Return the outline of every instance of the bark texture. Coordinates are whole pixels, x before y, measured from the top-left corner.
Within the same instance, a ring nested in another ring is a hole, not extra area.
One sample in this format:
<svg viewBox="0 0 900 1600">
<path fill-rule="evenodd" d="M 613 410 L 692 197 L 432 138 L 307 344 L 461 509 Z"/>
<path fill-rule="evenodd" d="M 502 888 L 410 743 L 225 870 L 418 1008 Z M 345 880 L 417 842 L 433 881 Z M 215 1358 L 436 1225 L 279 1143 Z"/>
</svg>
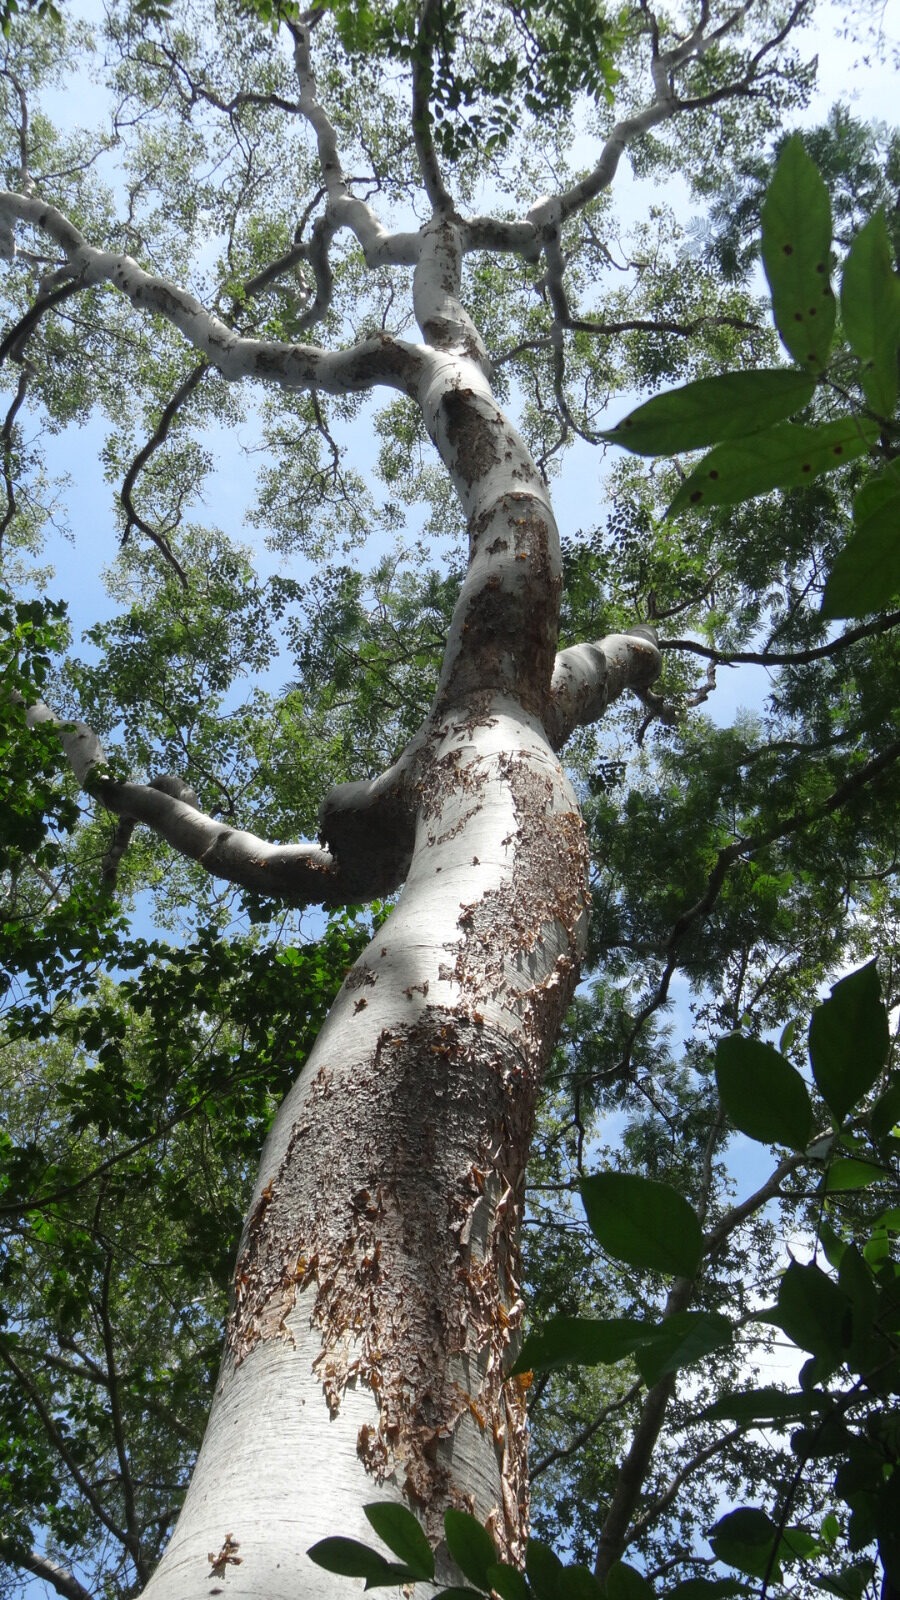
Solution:
<svg viewBox="0 0 900 1600">
<path fill-rule="evenodd" d="M 397 908 L 352 970 L 304 1072 L 272 1127 L 237 1264 L 227 1349 L 211 1423 L 179 1526 L 147 1596 L 209 1594 L 207 1554 L 230 1532 L 240 1543 L 241 1566 L 228 1569 L 227 1592 L 235 1596 L 295 1595 L 301 1564 L 304 1596 L 337 1593 L 342 1582 L 312 1568 L 302 1554 L 315 1539 L 337 1532 L 372 1539 L 359 1507 L 368 1499 L 401 1496 L 418 1511 L 436 1543 L 447 1504 L 475 1511 L 513 1558 L 520 1553 L 525 1524 L 524 1400 L 516 1381 L 503 1381 L 521 1321 L 517 1235 L 531 1126 L 541 1073 L 574 984 L 585 925 L 585 851 L 576 799 L 542 729 L 515 704 L 495 695 L 476 717 L 468 707 L 444 715 L 419 763 L 421 799 L 412 864 Z M 244 1423 L 274 1383 L 281 1388 L 277 1432 Z M 314 1480 L 328 1454 L 327 1495 L 319 1503 Z M 260 1457 L 272 1445 L 271 1464 L 260 1473 Z"/>
</svg>

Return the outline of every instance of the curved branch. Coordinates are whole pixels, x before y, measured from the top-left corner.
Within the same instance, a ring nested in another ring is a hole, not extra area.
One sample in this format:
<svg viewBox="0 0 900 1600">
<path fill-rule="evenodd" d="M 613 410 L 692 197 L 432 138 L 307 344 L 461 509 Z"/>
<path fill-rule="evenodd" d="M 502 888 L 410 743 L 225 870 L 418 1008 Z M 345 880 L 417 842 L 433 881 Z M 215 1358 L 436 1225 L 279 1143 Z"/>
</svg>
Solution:
<svg viewBox="0 0 900 1600">
<path fill-rule="evenodd" d="M 414 386 L 422 359 L 418 348 L 384 333 L 333 353 L 319 347 L 242 337 L 209 311 L 193 296 L 161 277 L 145 272 L 130 256 L 91 248 L 76 229 L 58 209 L 30 197 L 7 192 L 0 195 L 0 228 L 9 232 L 16 218 L 43 230 L 67 255 L 66 275 L 76 281 L 62 286 L 67 292 L 105 282 L 113 284 L 138 308 L 164 317 L 231 382 L 252 377 L 291 389 L 319 388 L 337 394 L 366 391 L 380 384 L 409 393 Z M 26 315 L 17 330 L 48 307 L 49 295 Z M 0 354 L 9 354 L 11 334 L 0 347 Z"/>
<path fill-rule="evenodd" d="M 589 1441 L 609 1418 L 637 1398 L 642 1386 L 641 1380 L 636 1380 L 624 1393 L 615 1400 L 602 1407 L 598 1415 L 575 1434 L 567 1445 L 556 1447 L 528 1468 L 531 1482 L 557 1462 L 568 1458 Z"/>
<path fill-rule="evenodd" d="M 653 628 L 639 625 L 623 634 L 614 634 L 596 642 L 577 645 L 559 653 L 556 658 L 551 688 L 551 712 L 547 724 L 548 737 L 554 749 L 560 749 L 576 727 L 599 720 L 608 705 L 628 688 L 641 695 L 659 674 L 661 663 L 657 638 Z"/>
<path fill-rule="evenodd" d="M 110 1291 L 113 1263 L 112 1247 L 106 1245 L 106 1259 L 103 1272 L 99 1314 L 107 1373 L 106 1387 L 109 1399 L 114 1441 L 122 1491 L 125 1522 L 125 1543 L 141 1581 L 146 1583 L 149 1573 L 142 1547 L 131 1466 L 126 1444 L 121 1405 L 120 1377 L 116 1361 L 114 1339 L 110 1313 Z"/>
<path fill-rule="evenodd" d="M 337 786 L 323 806 L 323 828 L 334 843 L 334 851 L 311 844 L 274 845 L 245 830 L 236 829 L 199 811 L 193 792 L 177 778 L 161 777 L 148 784 L 114 780 L 98 736 L 82 721 L 63 721 L 41 701 L 26 708 L 27 726 L 50 725 L 58 730 L 62 749 L 80 786 L 114 815 L 147 825 L 183 856 L 200 864 L 208 873 L 268 898 L 279 898 L 291 904 L 341 905 L 368 900 L 390 893 L 402 881 L 411 853 L 414 815 L 404 797 L 413 745 L 389 771 L 373 782 Z"/>
<path fill-rule="evenodd" d="M 412 125 L 418 164 L 426 192 L 434 211 L 442 214 L 453 211 L 453 202 L 442 175 L 432 135 L 432 119 L 430 99 L 433 78 L 432 63 L 435 23 L 440 18 L 441 0 L 423 0 L 420 12 L 418 38 L 412 59 Z"/>
<path fill-rule="evenodd" d="M 19 1549 L 13 1541 L 0 1535 L 0 1560 L 27 1572 L 51 1585 L 64 1600 L 94 1600 L 92 1593 L 67 1569 L 34 1550 L 26 1551 Z"/>
<path fill-rule="evenodd" d="M 658 1517 L 670 1506 L 684 1482 L 696 1470 L 742 1436 L 743 1429 L 735 1427 L 701 1449 L 674 1474 L 660 1494 L 630 1526 L 624 1540 L 624 1549 L 655 1524 Z"/>
<path fill-rule="evenodd" d="M 122 539 L 123 546 L 128 540 L 132 527 L 136 527 L 153 541 L 176 571 L 183 587 L 188 588 L 187 575 L 168 543 L 167 539 L 150 525 L 136 510 L 133 499 L 133 491 L 137 478 L 149 459 L 166 439 L 173 421 L 181 406 L 199 385 L 208 370 L 208 364 L 204 361 L 195 365 L 170 398 L 163 410 L 155 430 L 133 461 L 122 484 L 120 498 L 126 517 L 126 524 Z"/>
<path fill-rule="evenodd" d="M 766 846 L 789 836 L 835 812 L 876 779 L 900 758 L 900 738 L 855 771 L 823 801 L 816 805 L 802 807 L 791 816 L 756 835 L 745 836 L 720 850 L 702 895 L 677 920 L 667 941 L 665 967 L 656 989 L 635 1017 L 624 1046 L 617 1072 L 627 1073 L 630 1069 L 633 1050 L 644 1024 L 667 999 L 670 985 L 679 964 L 679 947 L 687 932 L 710 912 L 715 904 L 731 866 L 740 859 L 749 858 Z"/>
<path fill-rule="evenodd" d="M 294 64 L 300 90 L 298 107 L 316 137 L 320 168 L 327 195 L 327 223 L 333 231 L 345 226 L 351 229 L 362 249 L 368 265 L 413 264 L 418 256 L 418 233 L 390 234 L 369 205 L 351 194 L 338 151 L 336 130 L 319 99 L 311 56 L 311 21 L 305 20 L 287 23 L 294 42 Z M 317 13 L 312 12 L 312 23 L 317 19 Z"/>
<path fill-rule="evenodd" d="M 0 446 L 2 446 L 2 470 L 6 499 L 6 503 L 0 523 L 0 550 L 2 548 L 3 539 L 14 518 L 17 507 L 15 484 L 12 469 L 13 426 L 16 416 L 24 401 L 32 373 L 31 363 L 23 360 L 16 392 L 0 430 Z"/>
<path fill-rule="evenodd" d="M 49 292 L 39 295 L 33 304 L 0 342 L 0 366 L 8 357 L 16 361 L 20 360 L 24 346 L 45 313 L 54 308 L 79 291 L 83 286 L 79 281 L 68 281 Z"/>
<path fill-rule="evenodd" d="M 0 1361 L 14 1376 L 36 1412 L 45 1433 L 71 1475 L 72 1479 L 95 1517 L 122 1547 L 127 1549 L 127 1540 L 123 1530 L 117 1526 L 108 1513 L 102 1499 L 75 1459 L 64 1434 L 46 1403 L 38 1387 L 13 1355 L 7 1341 L 0 1338 Z"/>
<path fill-rule="evenodd" d="M 767 666 L 788 666 L 808 664 L 835 654 L 861 639 L 889 631 L 900 624 L 900 609 L 883 615 L 870 622 L 858 625 L 824 644 L 792 652 L 777 652 L 766 649 L 756 652 L 748 651 L 724 652 L 692 640 L 682 639 L 660 641 L 659 648 L 663 651 L 680 651 L 700 656 L 719 665 L 752 664 Z"/>
</svg>

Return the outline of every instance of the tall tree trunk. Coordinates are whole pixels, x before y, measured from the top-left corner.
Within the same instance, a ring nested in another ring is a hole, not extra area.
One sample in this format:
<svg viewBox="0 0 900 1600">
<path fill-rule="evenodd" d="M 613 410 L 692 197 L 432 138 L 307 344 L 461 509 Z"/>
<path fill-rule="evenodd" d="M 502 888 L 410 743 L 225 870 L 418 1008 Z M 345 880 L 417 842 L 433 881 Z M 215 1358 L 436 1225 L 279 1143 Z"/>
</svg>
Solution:
<svg viewBox="0 0 900 1600">
<path fill-rule="evenodd" d="M 512 1557 L 522 1549 L 526 1511 L 523 1398 L 515 1382 L 503 1380 L 522 1318 L 517 1241 L 526 1157 L 541 1073 L 574 986 L 585 923 L 585 847 L 576 800 L 542 728 L 508 697 L 490 695 L 480 707 L 445 711 L 415 763 L 420 798 L 413 859 L 398 906 L 351 971 L 306 1067 L 271 1131 L 239 1254 L 227 1347 L 207 1434 L 176 1532 L 146 1594 L 149 1600 L 190 1600 L 217 1592 L 257 1600 L 348 1594 L 347 1582 L 313 1567 L 304 1553 L 315 1540 L 336 1533 L 373 1538 L 360 1508 L 375 1498 L 406 1498 L 436 1541 L 447 1504 L 474 1510 Z M 212 1579 L 210 1562 L 231 1535 L 241 1565 L 223 1561 Z"/>
</svg>

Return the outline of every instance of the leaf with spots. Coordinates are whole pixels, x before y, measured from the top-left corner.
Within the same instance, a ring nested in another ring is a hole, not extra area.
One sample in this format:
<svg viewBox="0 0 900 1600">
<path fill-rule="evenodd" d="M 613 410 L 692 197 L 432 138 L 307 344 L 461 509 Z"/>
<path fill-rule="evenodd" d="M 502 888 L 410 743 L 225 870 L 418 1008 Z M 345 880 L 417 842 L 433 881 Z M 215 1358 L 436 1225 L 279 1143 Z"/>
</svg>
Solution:
<svg viewBox="0 0 900 1600">
<path fill-rule="evenodd" d="M 828 618 L 861 617 L 881 610 L 894 594 L 900 593 L 900 466 L 892 461 L 882 474 L 865 482 L 855 496 L 853 508 L 854 532 L 837 558 L 826 585 L 821 613 Z"/>
<path fill-rule="evenodd" d="M 793 135 L 783 147 L 761 211 L 763 263 L 772 294 L 774 320 L 786 349 L 801 364 L 820 370 L 825 366 L 834 336 L 835 303 L 829 275 L 832 228 L 830 202 L 826 185 L 798 135 Z"/>
<path fill-rule="evenodd" d="M 637 454 L 650 456 L 699 449 L 729 438 L 740 438 L 767 427 L 803 409 L 812 398 L 815 381 L 809 373 L 786 367 L 719 374 L 691 382 L 680 388 L 656 396 L 627 415 L 614 428 L 600 436 Z"/>
<path fill-rule="evenodd" d="M 877 439 L 877 424 L 853 417 L 842 417 L 813 428 L 785 422 L 739 441 L 724 443 L 711 450 L 685 480 L 669 507 L 669 516 L 689 506 L 732 505 L 776 489 L 787 489 L 804 486 L 822 473 L 841 466 L 868 451 Z"/>
<path fill-rule="evenodd" d="M 897 358 L 900 341 L 900 284 L 893 268 L 890 237 L 884 215 L 880 211 L 866 223 L 854 239 L 844 265 L 841 290 L 841 311 L 845 332 L 852 348 L 862 364 L 860 380 L 868 401 L 874 410 L 886 417 L 891 416 L 897 397 L 898 377 Z"/>
</svg>

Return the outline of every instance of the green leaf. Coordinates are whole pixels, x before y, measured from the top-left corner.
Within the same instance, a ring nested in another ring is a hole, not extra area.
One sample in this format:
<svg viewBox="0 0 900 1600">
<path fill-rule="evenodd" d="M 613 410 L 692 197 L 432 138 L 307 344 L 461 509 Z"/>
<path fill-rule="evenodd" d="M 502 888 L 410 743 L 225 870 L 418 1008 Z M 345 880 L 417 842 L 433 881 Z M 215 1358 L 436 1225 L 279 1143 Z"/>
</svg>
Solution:
<svg viewBox="0 0 900 1600">
<path fill-rule="evenodd" d="M 840 1600 L 860 1600 L 873 1575 L 873 1564 L 869 1562 L 855 1564 L 843 1568 L 841 1572 L 825 1577 L 813 1577 L 811 1580 L 816 1587 L 827 1593 L 838 1596 Z"/>
<path fill-rule="evenodd" d="M 701 1420 L 731 1420 L 737 1422 L 766 1422 L 770 1424 L 806 1419 L 816 1407 L 812 1397 L 799 1391 L 789 1392 L 773 1388 L 761 1388 L 753 1390 L 737 1392 L 723 1396 L 700 1413 Z"/>
<path fill-rule="evenodd" d="M 365 1578 L 365 1588 L 395 1586 L 406 1580 L 414 1581 L 417 1575 L 401 1564 L 389 1562 L 378 1552 L 356 1540 L 337 1535 L 319 1541 L 307 1550 L 307 1554 L 314 1563 L 326 1570 L 343 1576 Z"/>
<path fill-rule="evenodd" d="M 595 1319 L 572 1317 L 556 1317 L 549 1319 L 526 1338 L 513 1371 L 548 1370 L 562 1366 L 575 1365 L 591 1366 L 601 1364 L 614 1364 L 633 1352 L 647 1325 L 633 1318 Z"/>
<path fill-rule="evenodd" d="M 806 1560 L 819 1549 L 818 1539 L 804 1527 L 797 1525 L 792 1525 L 784 1528 L 780 1549 L 780 1553 L 784 1559 L 797 1559 Z"/>
<path fill-rule="evenodd" d="M 604 1591 L 599 1582 L 584 1565 L 565 1565 L 557 1579 L 557 1600 L 604 1600 Z"/>
<path fill-rule="evenodd" d="M 863 616 L 883 609 L 891 598 L 900 591 L 900 467 L 892 461 L 882 473 L 863 484 L 853 500 L 854 530 L 835 562 L 826 584 L 822 604 L 822 615 L 830 618 Z"/>
<path fill-rule="evenodd" d="M 854 239 L 844 264 L 841 291 L 841 309 L 844 328 L 851 347 L 862 363 L 861 382 L 868 401 L 874 410 L 886 418 L 891 416 L 897 397 L 897 353 L 900 340 L 900 288 L 893 267 L 891 244 L 883 211 L 866 221 Z"/>
<path fill-rule="evenodd" d="M 877 1140 L 888 1137 L 900 1122 L 900 1081 L 892 1084 L 876 1101 L 869 1112 L 868 1121 L 872 1136 Z"/>
<path fill-rule="evenodd" d="M 696 450 L 726 439 L 742 438 L 792 415 L 811 402 L 816 380 L 805 372 L 788 367 L 729 373 L 698 380 L 655 397 L 630 413 L 601 437 L 638 454 L 652 456 Z"/>
<path fill-rule="evenodd" d="M 785 141 L 761 209 L 763 263 L 772 294 L 773 316 L 781 338 L 791 355 L 802 365 L 823 369 L 830 351 L 835 323 L 835 304 L 829 277 L 832 229 L 830 201 L 825 183 L 797 134 Z"/>
<path fill-rule="evenodd" d="M 837 1284 L 814 1263 L 807 1265 L 791 1262 L 780 1282 L 777 1309 L 765 1314 L 765 1320 L 775 1322 L 802 1349 L 836 1366 L 843 1358 L 849 1335 L 850 1303 Z"/>
<path fill-rule="evenodd" d="M 667 1375 L 700 1359 L 731 1341 L 733 1334 L 732 1323 L 719 1313 L 700 1311 L 685 1311 L 673 1314 L 647 1333 L 635 1351 L 636 1364 L 645 1382 L 651 1386 Z"/>
<path fill-rule="evenodd" d="M 900 1583 L 900 1471 L 895 1464 L 891 1473 L 878 1492 L 875 1514 L 875 1527 L 878 1543 L 879 1557 L 892 1587 L 896 1589 Z"/>
<path fill-rule="evenodd" d="M 766 1143 L 783 1144 L 795 1149 L 805 1149 L 812 1131 L 813 1115 L 808 1092 L 801 1076 L 792 1065 L 769 1044 L 736 1033 L 719 1040 L 716 1050 L 716 1078 L 722 1103 L 734 1127 L 751 1138 Z"/>
<path fill-rule="evenodd" d="M 885 1063 L 889 1042 L 888 1019 L 882 1000 L 876 966 L 874 960 L 834 985 L 829 999 L 814 1009 L 809 1032 L 809 1045 L 813 1074 L 821 1094 L 838 1121 L 842 1121 L 872 1087 Z"/>
<path fill-rule="evenodd" d="M 505 1563 L 498 1563 L 489 1568 L 487 1575 L 491 1589 L 501 1596 L 501 1600 L 529 1600 L 530 1590 L 526 1579 L 521 1572 Z"/>
<path fill-rule="evenodd" d="M 669 508 L 669 516 L 691 506 L 731 505 L 773 490 L 801 487 L 825 471 L 835 469 L 867 452 L 878 437 L 878 424 L 848 415 L 812 428 L 786 422 L 741 440 L 719 445 L 700 462 L 678 490 Z"/>
<path fill-rule="evenodd" d="M 444 1515 L 444 1524 L 447 1547 L 452 1558 L 469 1581 L 486 1591 L 491 1587 L 488 1577 L 488 1569 L 498 1563 L 498 1553 L 490 1535 L 478 1519 L 467 1513 L 450 1508 Z"/>
<path fill-rule="evenodd" d="M 819 1223 L 818 1232 L 819 1243 L 823 1251 L 828 1264 L 837 1269 L 848 1247 L 846 1239 L 839 1235 L 825 1216 L 821 1216 Z"/>
<path fill-rule="evenodd" d="M 526 1548 L 526 1573 L 536 1600 L 557 1600 L 559 1579 L 563 1569 L 563 1565 L 550 1547 L 534 1539 L 529 1539 Z"/>
<path fill-rule="evenodd" d="M 833 1162 L 826 1175 L 825 1192 L 845 1192 L 863 1188 L 891 1175 L 886 1169 L 872 1162 L 848 1158 L 841 1158 Z"/>
<path fill-rule="evenodd" d="M 696 1272 L 702 1253 L 702 1231 L 696 1214 L 685 1198 L 669 1185 L 628 1173 L 608 1172 L 585 1178 L 580 1187 L 589 1225 L 596 1239 L 609 1254 L 631 1266 L 690 1277 Z"/>
<path fill-rule="evenodd" d="M 472 1600 L 472 1597 L 484 1595 L 485 1591 L 477 1590 L 463 1586 L 451 1586 L 440 1590 L 434 1595 L 433 1600 Z"/>
<path fill-rule="evenodd" d="M 653 1600 L 654 1590 L 646 1578 L 635 1567 L 618 1560 L 613 1564 L 607 1576 L 604 1590 L 607 1600 Z"/>
<path fill-rule="evenodd" d="M 776 1581 L 780 1581 L 781 1575 L 777 1560 L 770 1566 L 771 1554 L 778 1540 L 778 1531 L 775 1525 L 763 1511 L 755 1508 L 744 1507 L 733 1510 L 720 1519 L 707 1536 L 717 1558 L 752 1577 L 763 1578 L 768 1571 Z"/>
<path fill-rule="evenodd" d="M 434 1555 L 426 1535 L 414 1514 L 406 1507 L 395 1502 L 377 1502 L 363 1506 L 364 1513 L 372 1528 L 394 1554 L 398 1556 L 420 1580 L 431 1580 L 434 1575 Z"/>
</svg>

